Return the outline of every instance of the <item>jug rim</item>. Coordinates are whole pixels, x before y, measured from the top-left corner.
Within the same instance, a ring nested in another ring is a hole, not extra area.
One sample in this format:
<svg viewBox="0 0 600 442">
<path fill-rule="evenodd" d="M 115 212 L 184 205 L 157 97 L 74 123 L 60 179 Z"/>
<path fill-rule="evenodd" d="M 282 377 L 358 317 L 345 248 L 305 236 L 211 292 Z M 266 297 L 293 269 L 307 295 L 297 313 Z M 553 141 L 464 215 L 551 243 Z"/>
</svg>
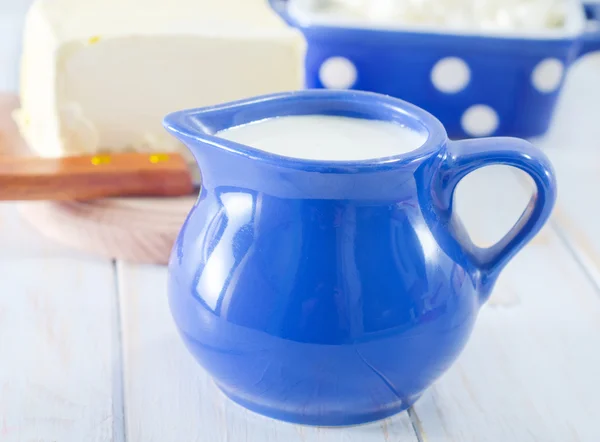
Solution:
<svg viewBox="0 0 600 442">
<path fill-rule="evenodd" d="M 373 92 L 349 90 L 306 89 L 302 90 L 275 93 L 208 106 L 186 109 L 170 113 L 164 117 L 163 124 L 166 130 L 182 140 L 197 142 L 249 158 L 296 169 L 326 172 L 342 172 L 389 168 L 408 164 L 439 151 L 448 140 L 446 131 L 442 123 L 430 113 L 412 103 L 390 96 Z M 233 127 L 278 117 L 300 115 L 336 115 L 400 123 L 411 129 L 422 131 L 426 138 L 422 145 L 413 150 L 395 155 L 357 160 L 329 160 L 309 159 L 280 155 L 225 139 L 214 135 L 217 132 Z M 193 152 L 192 148 L 185 142 L 186 146 Z"/>
</svg>

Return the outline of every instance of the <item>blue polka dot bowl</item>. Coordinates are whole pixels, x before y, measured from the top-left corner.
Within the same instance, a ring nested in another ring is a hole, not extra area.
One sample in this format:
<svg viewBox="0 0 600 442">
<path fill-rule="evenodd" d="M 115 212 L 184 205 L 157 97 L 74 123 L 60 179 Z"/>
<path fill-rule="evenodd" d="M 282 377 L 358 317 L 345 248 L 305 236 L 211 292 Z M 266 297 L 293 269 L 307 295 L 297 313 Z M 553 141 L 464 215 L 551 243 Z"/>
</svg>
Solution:
<svg viewBox="0 0 600 442">
<path fill-rule="evenodd" d="M 600 49 L 600 4 L 582 4 L 574 2 L 564 29 L 532 35 L 486 35 L 473 33 L 427 32 L 420 30 L 391 30 L 341 26 L 325 22 L 306 21 L 288 12 L 288 2 L 284 0 L 271 0 L 271 5 L 291 25 L 302 31 L 308 43 L 306 58 L 306 88 L 351 89 L 382 93 L 408 101 L 430 112 L 443 123 L 450 137 L 454 139 L 493 136 L 536 137 L 542 135 L 548 130 L 567 70 L 579 57 Z"/>
</svg>

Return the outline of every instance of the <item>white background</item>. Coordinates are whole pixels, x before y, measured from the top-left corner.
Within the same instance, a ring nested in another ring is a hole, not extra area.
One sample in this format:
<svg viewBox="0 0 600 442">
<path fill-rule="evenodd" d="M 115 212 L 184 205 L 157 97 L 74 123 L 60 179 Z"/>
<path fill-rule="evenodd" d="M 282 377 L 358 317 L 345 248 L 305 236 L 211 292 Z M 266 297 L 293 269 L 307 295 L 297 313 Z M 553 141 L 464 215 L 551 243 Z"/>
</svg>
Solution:
<svg viewBox="0 0 600 442">
<path fill-rule="evenodd" d="M 21 46 L 21 36 L 24 17 L 27 9 L 34 0 L 0 0 L 0 91 L 16 91 L 18 83 L 18 73 L 19 57 Z"/>
</svg>

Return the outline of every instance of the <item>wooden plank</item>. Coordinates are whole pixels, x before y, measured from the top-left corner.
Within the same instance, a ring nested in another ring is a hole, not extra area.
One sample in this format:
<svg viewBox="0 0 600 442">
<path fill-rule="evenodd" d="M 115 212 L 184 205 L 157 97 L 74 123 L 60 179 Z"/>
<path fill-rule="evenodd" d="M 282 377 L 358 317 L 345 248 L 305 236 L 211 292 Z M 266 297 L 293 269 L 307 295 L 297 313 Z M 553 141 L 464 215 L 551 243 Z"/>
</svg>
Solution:
<svg viewBox="0 0 600 442">
<path fill-rule="evenodd" d="M 169 312 L 166 294 L 166 269 L 162 267 L 136 265 L 119 263 L 118 269 L 123 328 L 127 441 L 132 442 L 179 442 L 183 441 L 206 442 L 261 442 L 278 441 L 293 442 L 318 441 L 325 442 L 418 441 L 406 412 L 377 423 L 342 429 L 320 428 L 293 425 L 262 417 L 237 406 L 222 395 L 205 372 L 196 363 L 184 347 L 177 334 Z"/>
<path fill-rule="evenodd" d="M 597 152 L 582 153 L 578 151 L 568 153 L 554 149 L 548 149 L 547 151 L 555 166 L 560 185 L 558 202 L 553 218 L 553 224 L 561 236 L 598 287 L 600 287 L 600 225 L 598 221 L 600 217 L 600 164 L 600 141 Z"/>
<path fill-rule="evenodd" d="M 553 224 L 599 288 L 600 286 L 600 226 L 598 222 L 600 218 L 600 134 L 598 118 L 600 111 L 600 51 L 588 56 L 576 64 L 569 74 L 559 104 L 553 125 L 547 136 L 537 142 L 546 151 L 556 168 L 559 188 L 559 197 L 553 220 Z"/>
<path fill-rule="evenodd" d="M 115 355 L 118 351 L 114 270 L 110 262 L 97 260 L 65 250 L 40 237 L 20 221 L 13 205 L 0 203 L 0 356 L 0 441 L 5 442 L 30 442 L 72 441 L 101 442 L 123 440 L 118 417 L 122 408 L 119 391 L 120 366 L 113 364 Z"/>
<path fill-rule="evenodd" d="M 600 406 L 600 385 L 597 381 L 600 366 L 600 301 L 594 288 L 551 227 L 547 228 L 509 264 L 500 278 L 489 305 L 482 310 L 474 332 L 463 354 L 456 363 L 415 406 L 414 418 L 426 441 L 487 442 L 555 441 L 592 442 L 600 440 L 600 428 L 596 416 Z M 473 237 L 486 244 L 515 220 L 528 196 L 511 171 L 496 168 L 482 170 L 468 177 L 458 202 L 462 216 Z"/>
</svg>

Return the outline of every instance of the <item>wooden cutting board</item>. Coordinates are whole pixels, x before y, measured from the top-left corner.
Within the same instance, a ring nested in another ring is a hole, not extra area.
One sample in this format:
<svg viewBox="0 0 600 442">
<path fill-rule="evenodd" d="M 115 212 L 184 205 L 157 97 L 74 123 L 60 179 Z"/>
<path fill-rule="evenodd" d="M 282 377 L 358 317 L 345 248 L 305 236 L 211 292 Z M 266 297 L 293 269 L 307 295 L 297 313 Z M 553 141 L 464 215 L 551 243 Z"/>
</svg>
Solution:
<svg viewBox="0 0 600 442">
<path fill-rule="evenodd" d="M 19 214 L 37 230 L 44 235 L 68 246 L 100 256 L 138 263 L 167 264 L 173 243 L 188 213 L 195 201 L 196 197 L 181 197 L 179 198 L 114 198 L 83 202 L 75 201 L 53 202 L 48 201 L 24 202 L 18 203 Z M 14 95 L 0 94 L 0 155 L 33 155 L 22 138 L 10 114 L 18 105 L 18 98 Z"/>
</svg>

